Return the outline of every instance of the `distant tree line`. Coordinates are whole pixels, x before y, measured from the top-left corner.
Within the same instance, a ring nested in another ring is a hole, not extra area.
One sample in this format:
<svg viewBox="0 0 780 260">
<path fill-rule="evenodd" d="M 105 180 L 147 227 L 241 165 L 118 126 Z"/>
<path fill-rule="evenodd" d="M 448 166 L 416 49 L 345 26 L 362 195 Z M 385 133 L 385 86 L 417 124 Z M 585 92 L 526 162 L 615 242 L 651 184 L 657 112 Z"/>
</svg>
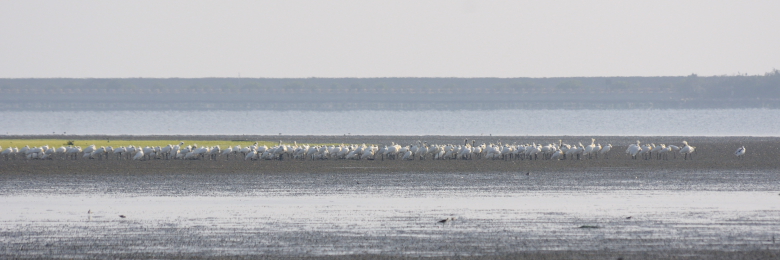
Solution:
<svg viewBox="0 0 780 260">
<path fill-rule="evenodd" d="M 666 77 L 581 77 L 559 78 L 57 78 L 35 79 L 0 79 L 0 93 L 43 93 L 83 91 L 97 91 L 109 93 L 120 92 L 137 92 L 150 93 L 175 91 L 192 92 L 215 92 L 244 93 L 265 92 L 300 93 L 313 91 L 333 91 L 359 93 L 363 92 L 370 93 L 393 91 L 406 91 L 412 93 L 469 92 L 473 91 L 489 93 L 514 93 L 531 91 L 570 92 L 601 92 L 605 93 L 628 92 L 658 92 L 677 93 L 681 96 L 695 98 L 752 98 L 775 99 L 780 98 L 780 71 L 775 69 L 762 75 L 737 75 L 700 77 L 694 74 L 688 76 Z"/>
</svg>

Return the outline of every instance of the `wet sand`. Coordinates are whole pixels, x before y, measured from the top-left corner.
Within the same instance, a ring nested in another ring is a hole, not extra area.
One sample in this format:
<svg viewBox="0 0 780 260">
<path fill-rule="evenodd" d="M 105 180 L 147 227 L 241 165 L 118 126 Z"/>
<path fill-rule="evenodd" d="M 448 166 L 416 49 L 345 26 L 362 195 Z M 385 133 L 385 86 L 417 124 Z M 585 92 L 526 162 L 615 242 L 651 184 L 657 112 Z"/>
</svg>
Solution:
<svg viewBox="0 0 780 260">
<path fill-rule="evenodd" d="M 313 258 L 388 259 L 422 257 L 441 259 L 746 259 L 774 259 L 780 257 L 780 164 L 774 158 L 780 143 L 779 138 L 722 137 L 596 137 L 603 144 L 610 142 L 615 146 L 610 158 L 557 161 L 539 160 L 350 161 L 346 160 L 306 161 L 289 160 L 275 161 L 212 161 L 22 160 L 0 161 L 0 203 L 4 209 L 0 216 L 0 258 L 239 258 Z M 623 153 L 626 145 L 636 141 L 673 144 L 685 139 L 698 148 L 693 160 L 633 160 Z M 410 143 L 420 139 L 433 143 L 458 143 L 465 137 L 319 137 L 291 137 L 285 141 L 333 143 Z M 500 137 L 503 142 L 552 142 L 561 139 L 569 143 L 590 141 L 590 137 Z M 743 144 L 750 150 L 744 160 L 737 159 L 732 153 Z M 437 225 L 435 221 L 448 216 L 460 217 L 450 225 Z M 169 140 L 173 137 L 142 137 Z M 253 137 L 249 141 L 274 139 Z"/>
</svg>

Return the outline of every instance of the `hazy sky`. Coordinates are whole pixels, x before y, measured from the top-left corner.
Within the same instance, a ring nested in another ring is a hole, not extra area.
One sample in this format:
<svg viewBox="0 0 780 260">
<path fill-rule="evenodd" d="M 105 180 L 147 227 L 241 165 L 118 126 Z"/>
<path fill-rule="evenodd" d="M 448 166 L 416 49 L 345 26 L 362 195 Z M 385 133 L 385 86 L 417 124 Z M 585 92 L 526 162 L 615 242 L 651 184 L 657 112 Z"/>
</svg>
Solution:
<svg viewBox="0 0 780 260">
<path fill-rule="evenodd" d="M 520 77 L 689 75 L 715 75 L 743 73 L 760 74 L 780 66 L 780 1 L 683 1 L 418 1 L 123 1 L 2 1 L 0 5 L 0 77 L 237 77 L 310 77 Z"/>
</svg>

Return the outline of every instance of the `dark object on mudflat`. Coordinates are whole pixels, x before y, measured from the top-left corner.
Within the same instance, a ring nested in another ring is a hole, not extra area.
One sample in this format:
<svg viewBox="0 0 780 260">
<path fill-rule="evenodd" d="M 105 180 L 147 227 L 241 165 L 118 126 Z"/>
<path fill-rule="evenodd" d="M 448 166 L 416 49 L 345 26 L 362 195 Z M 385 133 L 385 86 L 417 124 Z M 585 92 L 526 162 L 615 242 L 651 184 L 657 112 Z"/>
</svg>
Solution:
<svg viewBox="0 0 780 260">
<path fill-rule="evenodd" d="M 600 227 L 592 225 L 583 225 L 578 228 L 587 229 L 593 229 L 600 228 Z"/>
<path fill-rule="evenodd" d="M 530 175 L 530 172 L 527 172 L 526 175 Z"/>
<path fill-rule="evenodd" d="M 627 219 L 631 219 L 633 217 L 631 216 L 627 217 L 625 218 Z"/>
<path fill-rule="evenodd" d="M 450 223 L 455 220 L 457 220 L 457 217 L 449 217 L 438 221 L 438 223 L 446 224 Z"/>
<path fill-rule="evenodd" d="M 126 216 L 124 215 L 119 215 L 120 218 L 126 218 Z"/>
</svg>

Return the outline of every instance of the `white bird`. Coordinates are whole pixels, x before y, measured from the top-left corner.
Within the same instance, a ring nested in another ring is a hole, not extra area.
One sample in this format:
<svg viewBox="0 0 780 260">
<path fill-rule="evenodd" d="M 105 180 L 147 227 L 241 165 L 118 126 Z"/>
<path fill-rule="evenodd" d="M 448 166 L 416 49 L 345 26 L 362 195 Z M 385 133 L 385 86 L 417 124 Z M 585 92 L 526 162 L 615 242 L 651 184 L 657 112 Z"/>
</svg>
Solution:
<svg viewBox="0 0 780 260">
<path fill-rule="evenodd" d="M 357 156 L 358 153 L 357 150 L 352 150 L 343 158 L 348 159 L 358 159 Z"/>
<path fill-rule="evenodd" d="M 73 156 L 74 161 L 75 160 L 79 158 L 77 156 L 79 152 L 81 152 L 81 148 L 78 146 L 74 147 L 69 147 L 66 151 L 66 157 L 69 158 L 70 158 L 70 156 Z"/>
<path fill-rule="evenodd" d="M 226 156 L 226 160 L 229 160 L 229 155 L 233 152 L 233 148 L 231 147 L 230 147 L 226 148 L 226 149 L 222 151 L 222 154 Z"/>
<path fill-rule="evenodd" d="M 169 144 L 166 146 L 161 148 L 159 153 L 165 157 L 165 159 L 170 159 L 170 154 L 173 149 L 173 146 Z"/>
<path fill-rule="evenodd" d="M 14 149 L 10 147 L 6 148 L 8 149 L 3 150 L 1 154 L 5 157 L 6 161 L 7 160 L 12 156 L 15 155 Z"/>
<path fill-rule="evenodd" d="M 94 144 L 93 144 L 89 146 L 82 151 L 85 153 L 89 153 L 91 154 L 96 148 Z"/>
<path fill-rule="evenodd" d="M 128 150 L 123 146 L 115 149 L 114 150 L 113 152 L 116 156 L 117 154 L 117 160 L 121 159 L 123 154 Z"/>
<path fill-rule="evenodd" d="M 106 152 L 106 148 L 102 146 L 99 148 L 94 150 L 93 153 L 93 157 L 96 156 L 98 157 L 98 159 L 102 160 L 103 156 Z"/>
<path fill-rule="evenodd" d="M 652 148 L 651 153 L 655 154 L 658 160 L 661 160 L 661 154 L 666 148 L 665 144 L 661 144 Z"/>
<path fill-rule="evenodd" d="M 592 140 L 591 144 L 585 147 L 584 148 L 583 154 L 589 155 L 588 156 L 588 158 L 591 159 L 591 155 L 596 151 L 594 151 L 596 147 L 595 143 L 595 139 L 594 138 L 590 139 Z"/>
<path fill-rule="evenodd" d="M 695 150 L 695 147 L 691 146 L 686 142 L 688 141 L 683 141 L 684 147 L 680 149 L 680 153 L 684 155 L 684 160 L 687 160 L 689 156 L 689 154 L 692 160 L 692 154 Z"/>
<path fill-rule="evenodd" d="M 56 149 L 55 151 L 58 155 L 59 153 L 64 161 L 65 157 L 64 157 L 67 150 L 67 148 L 63 146 L 60 146 L 62 147 Z"/>
<path fill-rule="evenodd" d="M 613 145 L 609 144 L 605 146 L 598 152 L 606 159 L 608 159 L 607 154 L 611 149 Z"/>
<path fill-rule="evenodd" d="M 681 148 L 677 147 L 679 146 L 671 145 L 666 146 L 669 148 L 670 148 L 674 157 L 675 160 L 676 158 L 676 152 L 679 152 Z"/>
<path fill-rule="evenodd" d="M 396 156 L 399 151 L 401 147 L 393 142 L 392 141 L 391 146 L 387 147 L 385 154 L 386 155 L 390 158 L 392 157 L 394 161 L 396 158 Z"/>
<path fill-rule="evenodd" d="M 274 154 L 270 150 L 266 150 L 268 151 L 263 152 L 259 157 L 266 160 L 270 160 L 273 159 Z"/>
<path fill-rule="evenodd" d="M 26 146 L 22 148 L 17 152 L 23 154 L 27 154 L 27 151 L 30 149 L 28 145 L 26 145 Z"/>
<path fill-rule="evenodd" d="M 319 151 L 319 147 L 315 146 L 312 146 L 308 148 L 306 152 L 306 157 L 308 157 L 312 160 L 314 160 Z"/>
<path fill-rule="evenodd" d="M 574 160 L 576 155 L 576 159 L 579 160 L 580 160 L 585 148 L 581 143 L 578 143 L 578 145 L 575 145 L 569 149 L 568 148 L 566 155 L 568 156 L 570 160 Z"/>
<path fill-rule="evenodd" d="M 265 145 L 257 147 L 257 149 L 256 150 L 261 153 L 264 152 L 268 150 L 268 147 Z"/>
<path fill-rule="evenodd" d="M 402 160 L 412 160 L 413 158 L 413 152 L 411 150 L 407 150 L 404 154 L 402 158 Z"/>
<path fill-rule="evenodd" d="M 250 150 L 244 154 L 246 154 L 245 158 L 245 162 L 246 160 L 250 160 L 257 156 L 257 152 L 254 150 Z"/>
<path fill-rule="evenodd" d="M 45 152 L 41 152 L 43 153 L 38 153 L 38 159 L 49 159 L 50 154 L 49 154 Z"/>
<path fill-rule="evenodd" d="M 644 159 L 649 159 L 650 157 L 650 153 L 655 145 L 653 144 L 646 144 L 642 146 L 641 147 L 641 152 L 640 152 L 643 156 Z"/>
<path fill-rule="evenodd" d="M 740 148 L 736 150 L 735 155 L 739 158 L 744 158 L 744 156 L 746 152 L 746 150 L 744 146 L 740 147 Z"/>
<path fill-rule="evenodd" d="M 276 149 L 273 153 L 273 157 L 276 158 L 278 157 L 280 161 L 284 159 L 283 158 L 284 155 L 288 150 L 287 146 L 283 145 L 282 141 L 280 139 L 278 147 Z"/>
<path fill-rule="evenodd" d="M 180 142 L 180 144 L 173 146 L 170 151 L 168 156 L 168 159 L 172 158 L 176 159 L 177 158 L 179 153 L 180 153 L 181 147 L 184 143 L 185 142 Z"/>
<path fill-rule="evenodd" d="M 316 158 L 319 159 L 328 159 L 330 155 L 329 148 L 326 146 L 322 146 L 317 150 L 316 154 L 312 156 L 312 159 Z"/>
<path fill-rule="evenodd" d="M 668 160 L 668 154 L 671 153 L 673 154 L 673 148 L 671 146 L 667 146 L 662 150 L 660 152 L 661 157 L 665 160 Z"/>
<path fill-rule="evenodd" d="M 142 160 L 144 156 L 144 154 L 143 150 L 138 150 L 136 154 L 134 155 L 133 160 Z"/>
<path fill-rule="evenodd" d="M 553 160 L 559 160 L 561 159 L 563 155 L 563 151 L 562 150 L 558 150 L 554 153 L 553 153 L 550 159 Z"/>
<path fill-rule="evenodd" d="M 250 148 L 251 147 L 243 147 L 245 148 L 241 148 L 239 151 L 242 155 L 246 155 L 247 154 L 254 149 Z"/>
<path fill-rule="evenodd" d="M 372 147 L 368 149 L 364 149 L 364 151 L 360 159 L 365 158 L 368 160 L 373 160 L 373 158 L 375 150 L 374 151 L 375 146 L 372 146 Z"/>
<path fill-rule="evenodd" d="M 501 152 L 498 146 L 491 144 L 491 146 L 487 148 L 486 155 L 486 157 L 484 158 L 491 159 L 496 159 L 500 156 Z"/>
<path fill-rule="evenodd" d="M 152 156 L 154 156 L 155 149 L 152 147 L 147 146 L 142 149 L 142 152 L 143 150 L 145 156 L 151 160 L 152 158 L 153 160 Z"/>
<path fill-rule="evenodd" d="M 423 142 L 422 146 L 418 148 L 417 154 L 420 156 L 420 160 L 424 160 L 426 155 L 430 150 L 428 146 L 427 141 L 425 142 Z"/>
<path fill-rule="evenodd" d="M 92 152 L 84 152 L 82 158 L 92 159 L 93 158 L 92 156 L 94 151 Z"/>
<path fill-rule="evenodd" d="M 633 144 L 629 145 L 626 151 L 626 153 L 630 155 L 632 159 L 636 159 L 636 155 L 640 152 L 642 151 L 642 149 L 640 145 L 640 141 L 638 139 L 636 143 L 637 144 Z"/>
</svg>

